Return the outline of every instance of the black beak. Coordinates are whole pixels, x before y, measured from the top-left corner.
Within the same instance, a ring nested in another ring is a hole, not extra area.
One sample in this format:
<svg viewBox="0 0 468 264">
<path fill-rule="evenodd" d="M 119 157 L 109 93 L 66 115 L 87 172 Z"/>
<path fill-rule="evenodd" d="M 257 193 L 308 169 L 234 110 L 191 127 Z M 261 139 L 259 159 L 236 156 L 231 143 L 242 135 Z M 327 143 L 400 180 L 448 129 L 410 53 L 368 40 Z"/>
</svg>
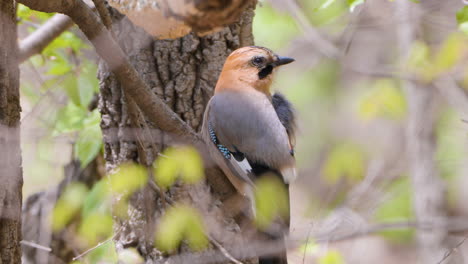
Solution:
<svg viewBox="0 0 468 264">
<path fill-rule="evenodd" d="M 287 57 L 278 56 L 276 61 L 272 63 L 274 67 L 283 65 L 288 64 L 295 61 L 293 58 Z"/>
</svg>

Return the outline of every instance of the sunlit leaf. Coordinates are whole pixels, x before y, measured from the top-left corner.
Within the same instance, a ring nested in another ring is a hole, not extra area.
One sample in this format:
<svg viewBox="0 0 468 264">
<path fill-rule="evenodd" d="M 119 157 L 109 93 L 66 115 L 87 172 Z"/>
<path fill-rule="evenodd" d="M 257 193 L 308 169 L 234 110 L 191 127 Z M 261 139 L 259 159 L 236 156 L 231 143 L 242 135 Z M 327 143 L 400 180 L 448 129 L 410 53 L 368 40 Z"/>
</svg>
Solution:
<svg viewBox="0 0 468 264">
<path fill-rule="evenodd" d="M 140 165 L 127 163 L 128 164 L 123 164 L 119 166 L 115 172 L 109 176 L 111 187 L 110 187 L 112 192 L 119 193 L 130 194 L 146 185 L 147 181 L 147 169 Z"/>
<path fill-rule="evenodd" d="M 364 0 L 348 0 L 348 3 L 350 11 L 353 12 L 355 8 L 359 5 L 364 3 L 366 1 Z"/>
<path fill-rule="evenodd" d="M 333 184 L 340 180 L 341 178 L 345 178 L 349 181 L 354 182 L 358 181 L 363 178 L 364 173 L 365 159 L 364 154 L 360 147 L 354 144 L 350 143 L 336 145 L 333 149 L 329 154 L 327 159 L 324 165 L 323 172 L 326 181 Z"/>
<path fill-rule="evenodd" d="M 459 28 L 460 30 L 465 33 L 468 33 L 468 11 L 468 6 L 464 6 L 464 7 L 457 11 L 456 14 L 457 24 L 458 22 Z"/>
<path fill-rule="evenodd" d="M 52 215 L 52 230 L 57 231 L 63 229 L 76 215 L 79 211 L 88 192 L 87 188 L 84 184 L 80 183 L 72 183 L 67 186 L 57 202 L 53 210 Z"/>
<path fill-rule="evenodd" d="M 154 175 L 156 183 L 163 188 L 167 188 L 173 184 L 179 176 L 186 183 L 195 183 L 201 180 L 204 176 L 202 159 L 196 150 L 192 147 L 188 147 L 172 147 L 166 149 L 154 164 Z"/>
<path fill-rule="evenodd" d="M 388 79 L 382 79 L 377 81 L 376 81 L 363 97 L 359 104 L 358 112 L 360 117 L 365 120 L 371 120 L 379 117 L 382 118 L 386 118 L 398 120 L 405 116 L 407 109 L 406 100 L 401 90 L 397 85 L 396 81 Z"/>
<path fill-rule="evenodd" d="M 111 240 L 107 240 L 107 242 L 94 249 L 88 253 L 85 257 L 85 262 L 83 263 L 96 263 L 101 264 L 114 263 L 118 263 L 117 253 L 115 249 L 116 248 L 114 242 Z"/>
<path fill-rule="evenodd" d="M 113 222 L 112 217 L 110 213 L 104 213 L 94 212 L 84 217 L 80 225 L 78 233 L 79 236 L 86 241 L 88 246 L 92 246 L 100 241 L 107 239 L 112 234 L 113 226 Z"/>
<path fill-rule="evenodd" d="M 208 241 L 205 235 L 204 227 L 202 223 L 202 218 L 196 210 L 186 205 L 177 205 L 168 209 L 162 218 L 158 226 L 155 236 L 155 244 L 157 248 L 163 251 L 168 252 L 175 250 L 179 246 L 182 241 L 186 242 L 192 250 L 200 250 L 206 247 L 208 243 Z"/>
<path fill-rule="evenodd" d="M 144 263 L 144 259 L 143 258 L 138 252 L 135 248 L 127 248 L 120 251 L 119 250 L 118 257 L 119 263 L 126 264 L 140 264 Z"/>
<path fill-rule="evenodd" d="M 54 131 L 53 134 L 54 136 L 59 134 L 64 133 L 74 132 L 83 129 L 83 121 L 88 115 L 88 111 L 72 103 L 69 103 L 63 108 L 58 111 L 58 113 Z"/>
<path fill-rule="evenodd" d="M 256 186 L 254 196 L 255 196 L 256 222 L 259 228 L 263 229 L 268 227 L 271 223 L 277 216 L 283 217 L 289 217 L 289 196 L 286 188 L 283 182 L 276 177 L 272 176 L 265 176 L 256 181 L 255 186 Z"/>
<path fill-rule="evenodd" d="M 91 213 L 97 212 L 102 213 L 110 213 L 110 204 L 109 187 L 106 185 L 108 184 L 106 180 L 102 180 L 93 185 L 91 190 L 86 197 L 84 201 L 81 214 L 84 219 Z"/>
<path fill-rule="evenodd" d="M 447 70 L 454 66 L 458 62 L 464 57 L 463 55 L 465 51 L 466 42 L 465 38 L 458 34 L 451 34 L 444 42 L 441 48 L 436 54 L 434 58 L 434 63 L 438 74 Z"/>
<path fill-rule="evenodd" d="M 388 197 L 388 198 L 384 200 L 376 210 L 375 217 L 378 222 L 390 222 L 407 221 L 414 217 L 412 206 L 412 195 L 413 191 L 410 185 L 410 180 L 406 177 L 394 181 L 385 191 Z M 383 236 L 391 241 L 396 242 L 405 243 L 410 242 L 415 230 L 404 229 L 402 230 L 393 230 L 380 232 Z"/>
<path fill-rule="evenodd" d="M 87 108 L 91 101 L 93 97 L 98 91 L 98 82 L 96 76 L 97 69 L 95 65 L 91 62 L 86 60 L 84 64 L 81 68 L 81 72 L 78 75 L 77 79 L 79 95 L 80 105 Z"/>
<path fill-rule="evenodd" d="M 318 263 L 321 264 L 344 264 L 345 262 L 342 256 L 338 251 L 334 250 L 330 250 L 323 256 L 322 256 L 318 259 Z"/>
<path fill-rule="evenodd" d="M 96 108 L 87 118 L 83 120 L 83 130 L 80 131 L 79 136 L 74 146 L 74 150 L 75 156 L 81 163 L 82 168 L 86 167 L 92 160 L 96 157 L 100 150 L 102 145 L 102 134 L 100 126 L 100 116 L 99 112 Z"/>
</svg>

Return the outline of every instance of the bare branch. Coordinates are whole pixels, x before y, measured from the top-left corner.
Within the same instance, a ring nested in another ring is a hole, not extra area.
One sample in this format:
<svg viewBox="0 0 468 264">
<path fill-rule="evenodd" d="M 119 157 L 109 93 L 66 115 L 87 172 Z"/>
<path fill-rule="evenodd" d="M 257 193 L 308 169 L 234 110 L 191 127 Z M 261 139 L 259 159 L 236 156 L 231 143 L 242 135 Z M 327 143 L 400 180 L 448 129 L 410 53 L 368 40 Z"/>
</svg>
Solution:
<svg viewBox="0 0 468 264">
<path fill-rule="evenodd" d="M 53 250 L 49 247 L 46 247 L 30 241 L 21 240 L 23 241 L 20 241 L 20 244 L 34 248 L 45 251 L 50 252 Z"/>
<path fill-rule="evenodd" d="M 73 25 L 73 21 L 67 16 L 60 14 L 56 14 L 39 28 L 19 43 L 19 63 L 23 62 L 32 56 L 39 53 L 56 38 L 66 30 Z"/>
<path fill-rule="evenodd" d="M 448 251 L 446 252 L 444 256 L 438 263 L 439 264 L 443 263 L 447 258 L 451 255 L 466 241 L 468 237 L 465 236 L 460 242 Z"/>
</svg>

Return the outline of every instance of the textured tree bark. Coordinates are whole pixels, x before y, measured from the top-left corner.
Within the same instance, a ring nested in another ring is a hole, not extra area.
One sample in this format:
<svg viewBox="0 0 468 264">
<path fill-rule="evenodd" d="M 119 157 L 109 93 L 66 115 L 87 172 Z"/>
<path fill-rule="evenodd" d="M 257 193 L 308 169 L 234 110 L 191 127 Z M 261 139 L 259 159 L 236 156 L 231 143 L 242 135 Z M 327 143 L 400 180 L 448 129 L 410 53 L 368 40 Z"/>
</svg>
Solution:
<svg viewBox="0 0 468 264">
<path fill-rule="evenodd" d="M 16 24 L 16 12 L 15 1 L 12 0 L 0 1 L 0 38 L 0 148 L 1 152 L 0 163 L 0 263 L 21 263 L 21 249 L 20 247 L 21 235 L 22 178 L 21 158 L 20 143 L 20 112 L 21 110 L 19 96 L 19 78 L 17 37 Z"/>
<path fill-rule="evenodd" d="M 224 28 L 219 32 L 202 37 L 191 34 L 172 40 L 155 40 L 143 30 L 135 26 L 125 17 L 111 10 L 114 21 L 113 30 L 120 45 L 139 74 L 157 96 L 163 99 L 167 105 L 195 130 L 200 128 L 205 107 L 213 92 L 214 87 L 226 57 L 232 51 L 242 46 L 254 44 L 251 29 L 254 4 L 242 14 L 240 21 Z M 125 162 L 134 161 L 146 165 L 151 164 L 162 149 L 176 142 L 181 143 L 178 139 L 157 129 L 159 124 L 151 124 L 145 121 L 131 102 L 126 99 L 116 78 L 109 70 L 105 63 L 101 61 L 98 75 L 100 82 L 100 101 L 99 106 L 102 116 L 105 156 L 108 171 Z M 164 259 L 163 255 L 153 247 L 155 225 L 164 211 L 163 203 L 157 193 L 149 187 L 134 195 L 131 200 L 132 208 L 128 211 L 129 218 L 124 220 L 115 218 L 116 244 L 118 250 L 129 247 L 137 247 L 145 259 L 154 261 Z M 225 245 L 237 233 L 242 231 L 229 214 L 223 202 L 235 192 L 222 173 L 214 168 L 207 168 L 208 181 L 193 187 L 177 185 L 166 193 L 172 200 L 189 202 L 201 210 L 206 218 L 214 220 L 209 225 L 223 230 L 223 235 L 215 238 Z M 143 133 L 147 125 L 152 136 L 141 136 L 142 141 L 138 142 L 134 139 Z M 181 252 L 189 251 L 182 247 Z M 205 197 L 207 193 L 211 193 L 210 197 Z"/>
</svg>

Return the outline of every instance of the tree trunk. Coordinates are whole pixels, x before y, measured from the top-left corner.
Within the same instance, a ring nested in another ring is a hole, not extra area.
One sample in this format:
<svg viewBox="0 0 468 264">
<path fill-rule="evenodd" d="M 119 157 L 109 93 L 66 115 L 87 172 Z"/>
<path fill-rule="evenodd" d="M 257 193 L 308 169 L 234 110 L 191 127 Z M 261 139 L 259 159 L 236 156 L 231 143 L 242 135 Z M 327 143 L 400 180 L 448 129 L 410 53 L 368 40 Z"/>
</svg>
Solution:
<svg viewBox="0 0 468 264">
<path fill-rule="evenodd" d="M 226 58 L 232 51 L 240 47 L 254 44 L 251 30 L 254 4 L 243 13 L 240 21 L 229 26 L 216 33 L 201 37 L 191 34 L 172 40 L 156 40 L 114 10 L 111 11 L 114 22 L 113 30 L 120 45 L 141 77 L 151 88 L 154 93 L 165 101 L 168 106 L 193 128 L 198 131 L 201 126 L 205 106 L 212 95 L 217 79 Z M 119 83 L 109 70 L 105 63 L 101 61 L 98 75 L 100 82 L 100 99 L 99 108 L 102 115 L 101 127 L 103 131 L 106 166 L 108 171 L 125 162 L 132 161 L 149 166 L 155 159 L 160 151 L 179 140 L 157 129 L 158 124 L 150 124 L 143 120 L 135 105 L 126 101 Z M 136 247 L 147 260 L 162 260 L 162 254 L 153 247 L 155 225 L 164 211 L 164 206 L 157 192 L 147 187 L 135 194 L 131 200 L 132 208 L 128 211 L 129 218 L 124 220 L 115 218 L 116 244 L 117 250 L 129 247 Z M 175 186 L 165 194 L 176 201 L 184 200 L 193 203 L 211 190 L 211 196 L 196 206 L 215 217 L 219 227 L 228 233 L 237 233 L 240 228 L 223 209 L 225 198 L 235 193 L 221 172 L 213 168 L 207 168 L 208 181 L 195 187 Z M 231 238 L 228 234 L 216 238 L 224 245 Z M 149 131 L 150 136 L 138 136 Z M 137 142 L 136 137 L 145 139 Z"/>
<path fill-rule="evenodd" d="M 20 142 L 20 118 L 19 79 L 17 36 L 16 25 L 16 3 L 12 0 L 0 1 L 0 112 L 0 148 L 1 152 L 0 165 L 0 263 L 4 264 L 11 263 L 21 263 L 21 250 L 20 246 L 21 234 L 21 221 L 22 187 L 23 182 L 22 177 Z"/>
<path fill-rule="evenodd" d="M 417 221 L 422 223 L 429 222 L 436 222 L 443 227 L 447 221 L 446 191 L 445 184 L 440 178 L 435 157 L 436 148 L 435 129 L 435 119 L 436 97 L 432 88 L 429 84 L 407 81 L 403 82 L 408 102 L 409 114 L 406 129 L 406 138 L 413 192 L 413 206 Z M 441 228 L 436 230 L 417 230 L 417 241 L 419 248 L 419 263 L 438 263 L 450 249 L 448 232 Z M 399 29 L 399 47 L 404 59 L 407 56 L 416 37 L 416 33 L 420 22 L 416 9 L 421 7 L 407 1 L 401 1 L 397 3 L 397 14 L 402 22 Z M 450 257 L 443 263 L 458 263 L 454 257 Z"/>
</svg>

